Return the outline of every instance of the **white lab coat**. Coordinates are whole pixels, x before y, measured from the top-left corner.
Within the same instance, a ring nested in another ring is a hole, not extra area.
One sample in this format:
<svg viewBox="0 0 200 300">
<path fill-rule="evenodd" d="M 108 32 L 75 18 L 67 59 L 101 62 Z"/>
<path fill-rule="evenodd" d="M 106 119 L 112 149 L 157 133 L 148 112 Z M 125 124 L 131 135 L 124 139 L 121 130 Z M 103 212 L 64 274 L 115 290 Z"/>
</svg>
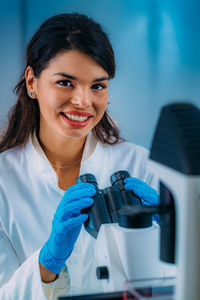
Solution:
<svg viewBox="0 0 200 300">
<path fill-rule="evenodd" d="M 56 296 L 61 292 L 73 294 L 98 292 L 98 288 L 93 277 L 94 247 L 95 239 L 90 236 L 83 227 L 71 255 L 57 280 L 52 283 L 47 284 L 41 283 L 38 260 L 39 251 L 48 238 L 51 231 L 51 223 L 57 207 L 64 193 L 58 186 L 57 181 L 57 176 L 46 157 L 39 144 L 34 134 L 29 140 L 25 147 L 20 147 L 8 150 L 0 154 L 0 268 L 0 300 L 17 300 L 56 299 Z M 129 171 L 131 175 L 140 179 L 154 186 L 152 174 L 148 171 L 147 166 L 148 151 L 140 146 L 125 142 L 114 145 L 113 146 L 102 144 L 96 140 L 93 134 L 89 134 L 86 142 L 82 160 L 80 174 L 89 173 L 93 173 L 96 177 L 100 189 L 110 186 L 110 175 L 119 170 L 125 170 Z"/>
</svg>

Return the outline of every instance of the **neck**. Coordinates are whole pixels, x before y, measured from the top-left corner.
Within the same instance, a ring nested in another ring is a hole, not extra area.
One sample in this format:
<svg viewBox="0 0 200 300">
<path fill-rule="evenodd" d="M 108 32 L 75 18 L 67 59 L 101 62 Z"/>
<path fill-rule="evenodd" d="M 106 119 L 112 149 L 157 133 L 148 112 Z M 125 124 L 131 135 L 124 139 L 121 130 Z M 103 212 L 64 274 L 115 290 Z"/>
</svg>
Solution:
<svg viewBox="0 0 200 300">
<path fill-rule="evenodd" d="M 66 168 L 77 164 L 80 163 L 82 156 L 86 137 L 85 137 L 81 139 L 68 139 L 60 137 L 55 139 L 53 135 L 45 136 L 40 132 L 38 137 L 41 147 L 42 147 L 45 154 L 50 162 L 54 168 Z"/>
</svg>

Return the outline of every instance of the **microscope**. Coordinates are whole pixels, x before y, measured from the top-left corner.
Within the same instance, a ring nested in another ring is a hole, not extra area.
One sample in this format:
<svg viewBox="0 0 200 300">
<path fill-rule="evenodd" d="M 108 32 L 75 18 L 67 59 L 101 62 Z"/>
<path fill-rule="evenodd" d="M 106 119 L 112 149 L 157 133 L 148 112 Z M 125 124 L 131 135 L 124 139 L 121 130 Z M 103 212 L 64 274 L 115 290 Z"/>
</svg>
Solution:
<svg viewBox="0 0 200 300">
<path fill-rule="evenodd" d="M 149 166 L 152 171 L 160 179 L 160 219 L 161 231 L 160 256 L 161 260 L 177 264 L 177 280 L 174 298 L 176 300 L 200 300 L 200 294 L 199 288 L 200 278 L 200 110 L 191 104 L 183 103 L 166 105 L 162 110 L 157 125 L 152 144 L 149 162 Z"/>
<path fill-rule="evenodd" d="M 97 256 L 95 276 L 99 285 L 99 291 L 106 293 L 124 290 L 124 281 L 157 278 L 165 278 L 176 275 L 176 283 L 172 294 L 163 298 L 159 294 L 158 298 L 154 297 L 153 293 L 145 298 L 136 293 L 132 299 L 147 299 L 200 300 L 199 286 L 200 280 L 200 109 L 188 103 L 174 103 L 162 108 L 153 139 L 148 163 L 151 170 L 159 179 L 160 187 L 160 204 L 156 206 L 142 206 L 142 200 L 135 196 L 132 191 L 124 191 L 124 178 L 131 176 L 125 171 L 120 171 L 110 176 L 111 186 L 102 190 L 98 189 L 98 184 L 94 175 L 90 174 L 81 175 L 76 182 L 89 182 L 95 185 L 96 193 L 93 206 L 86 210 L 89 216 L 84 225 L 87 232 L 96 239 L 95 252 Z M 154 214 L 159 214 L 160 218 L 159 225 L 151 220 Z M 108 299 L 99 297 L 93 299 Z M 152 291 L 151 287 L 147 290 Z"/>
<path fill-rule="evenodd" d="M 77 183 L 86 182 L 93 184 L 96 189 L 96 193 L 94 197 L 94 203 L 92 207 L 82 210 L 88 214 L 88 219 L 84 224 L 86 231 L 96 239 L 94 253 L 95 253 L 96 273 L 92 276 L 96 277 L 96 286 L 98 291 L 103 291 L 104 293 L 120 291 L 124 290 L 124 282 L 130 280 L 136 280 L 155 277 L 158 278 L 168 277 L 175 272 L 175 268 L 167 263 L 161 262 L 159 258 L 159 250 L 160 228 L 156 222 L 152 222 L 152 217 L 156 207 L 152 210 L 142 205 L 142 200 L 137 197 L 132 191 L 124 189 L 124 179 L 131 176 L 127 171 L 118 171 L 110 176 L 111 186 L 101 190 L 98 188 L 98 184 L 93 174 L 86 174 L 82 175 L 77 179 Z"/>
</svg>

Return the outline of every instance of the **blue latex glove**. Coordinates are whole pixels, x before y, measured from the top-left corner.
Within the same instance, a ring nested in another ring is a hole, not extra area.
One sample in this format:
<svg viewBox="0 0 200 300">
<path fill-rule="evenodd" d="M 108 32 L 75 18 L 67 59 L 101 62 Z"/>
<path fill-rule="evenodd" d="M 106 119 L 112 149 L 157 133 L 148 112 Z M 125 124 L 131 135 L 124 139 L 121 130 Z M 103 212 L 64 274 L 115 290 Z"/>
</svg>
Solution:
<svg viewBox="0 0 200 300">
<path fill-rule="evenodd" d="M 93 204 L 93 200 L 91 197 L 95 195 L 96 191 L 94 185 L 87 183 L 78 183 L 68 188 L 65 193 L 59 205 L 58 206 L 52 222 L 52 230 L 49 238 L 40 251 L 39 260 L 40 263 L 55 274 L 59 274 L 67 259 L 70 255 L 73 249 L 75 243 L 79 235 L 81 228 L 82 224 L 87 220 L 88 216 L 87 214 L 81 214 L 81 210 L 90 206 Z"/>
<path fill-rule="evenodd" d="M 133 191 L 135 195 L 143 200 L 143 205 L 147 205 L 145 206 L 152 205 L 157 205 L 160 203 L 159 196 L 156 190 L 155 190 L 146 183 L 136 178 L 132 177 L 127 177 L 129 178 L 124 179 L 125 186 L 124 187 L 125 189 Z M 159 221 L 159 217 L 156 213 L 154 216 L 154 221 L 155 219 L 158 223 Z"/>
</svg>

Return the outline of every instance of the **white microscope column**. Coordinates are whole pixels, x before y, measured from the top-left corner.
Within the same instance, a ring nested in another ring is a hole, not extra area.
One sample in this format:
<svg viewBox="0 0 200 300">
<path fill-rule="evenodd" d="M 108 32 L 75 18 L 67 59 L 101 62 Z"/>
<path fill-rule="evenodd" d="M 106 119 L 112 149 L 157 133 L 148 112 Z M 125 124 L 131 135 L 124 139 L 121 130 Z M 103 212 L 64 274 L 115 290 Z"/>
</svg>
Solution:
<svg viewBox="0 0 200 300">
<path fill-rule="evenodd" d="M 152 170 L 167 187 L 171 192 L 174 198 L 175 203 L 176 225 L 176 233 L 175 260 L 177 267 L 177 284 L 175 292 L 175 300 L 200 300 L 200 294 L 199 290 L 200 284 L 200 176 L 189 175 L 185 175 L 168 167 L 153 161 L 149 160 L 149 165 Z"/>
</svg>

